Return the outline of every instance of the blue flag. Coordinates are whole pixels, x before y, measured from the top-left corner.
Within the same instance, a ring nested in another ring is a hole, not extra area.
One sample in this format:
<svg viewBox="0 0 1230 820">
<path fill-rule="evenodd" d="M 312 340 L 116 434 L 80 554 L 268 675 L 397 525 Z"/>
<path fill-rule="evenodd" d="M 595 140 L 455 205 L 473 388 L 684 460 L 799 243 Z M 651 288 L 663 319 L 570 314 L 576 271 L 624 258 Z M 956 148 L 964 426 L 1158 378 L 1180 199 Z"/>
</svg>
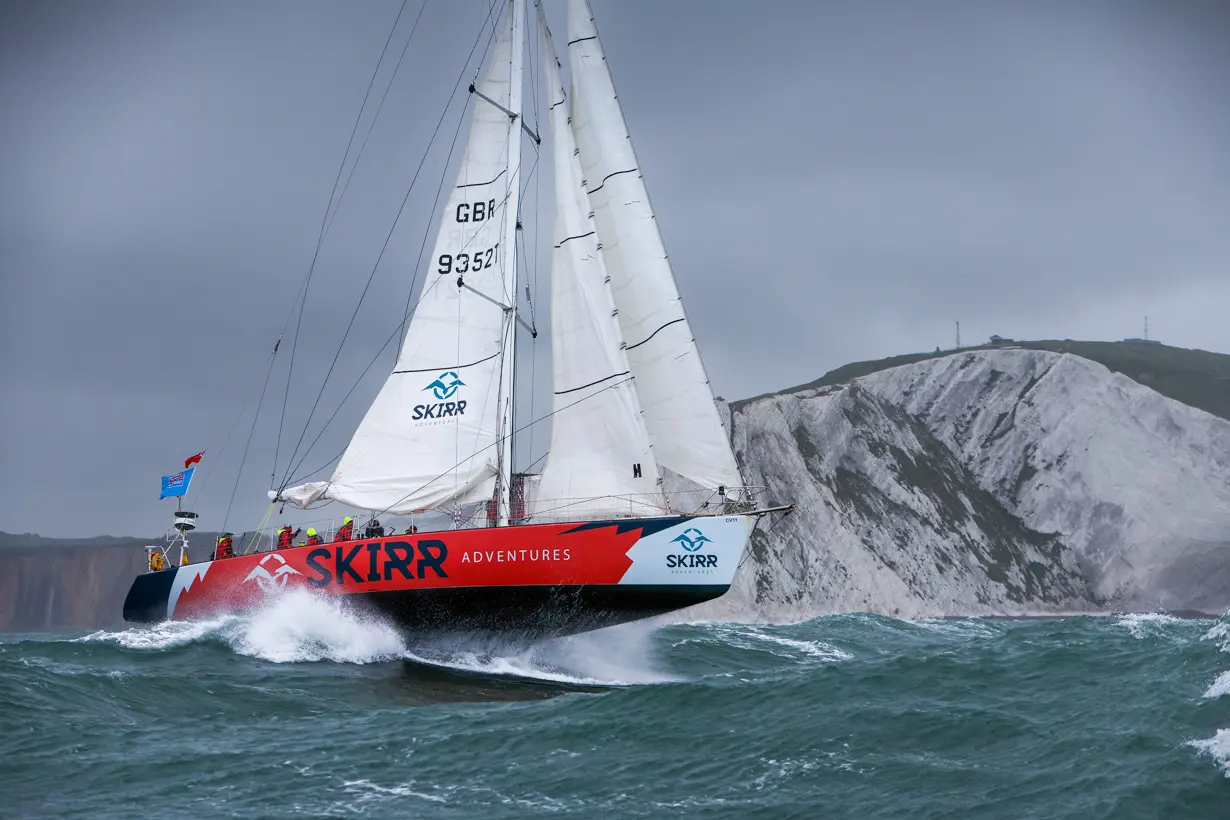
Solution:
<svg viewBox="0 0 1230 820">
<path fill-rule="evenodd" d="M 168 476 L 163 476 L 161 480 L 162 484 L 161 490 L 160 499 L 171 497 L 180 497 L 186 494 L 194 472 L 196 468 L 194 467 L 177 474 Z"/>
</svg>

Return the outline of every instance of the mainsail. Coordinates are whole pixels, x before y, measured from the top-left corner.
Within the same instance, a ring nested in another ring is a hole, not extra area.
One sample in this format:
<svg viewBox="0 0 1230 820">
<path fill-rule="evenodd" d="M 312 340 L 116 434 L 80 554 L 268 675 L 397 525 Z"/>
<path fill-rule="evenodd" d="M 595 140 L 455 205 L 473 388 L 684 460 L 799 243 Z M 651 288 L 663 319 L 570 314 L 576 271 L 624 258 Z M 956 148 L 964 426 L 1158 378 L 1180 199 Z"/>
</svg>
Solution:
<svg viewBox="0 0 1230 820">
<path fill-rule="evenodd" d="M 554 46 L 540 4 L 539 19 L 543 48 L 553 162 L 555 202 L 551 272 L 551 315 L 554 396 L 550 450 L 532 510 L 536 517 L 555 515 L 598 517 L 661 513 L 666 503 L 657 485 L 658 473 L 626 356 L 598 236 L 587 197 Z"/>
<path fill-rule="evenodd" d="M 645 422 L 658 464 L 708 488 L 737 487 L 743 483 L 721 420 L 674 279 L 587 0 L 569 0 L 569 48 L 572 89 L 572 122 L 589 196 L 630 365 L 644 411 Z"/>
<path fill-rule="evenodd" d="M 666 508 L 661 479 L 677 474 L 708 489 L 743 484 L 687 320 L 586 0 L 570 0 L 569 46 L 573 92 L 567 95 L 540 5 L 555 184 L 552 301 L 554 400 L 551 449 L 531 510 L 531 516 L 603 517 L 654 514 Z M 427 278 L 393 370 L 359 426 L 330 479 L 282 489 L 280 498 L 303 508 L 325 499 L 362 509 L 402 514 L 495 498 L 499 524 L 511 516 L 516 280 L 515 250 L 521 175 L 523 0 L 510 0 L 487 73 L 475 92 L 468 140 L 429 263 Z"/>
<path fill-rule="evenodd" d="M 425 282 L 393 371 L 357 429 L 330 480 L 283 489 L 279 497 L 302 508 L 324 498 L 357 508 L 400 514 L 492 498 L 502 465 L 506 473 L 511 460 L 503 455 L 509 424 L 515 288 L 515 235 L 520 163 L 520 119 L 507 112 L 520 110 L 522 20 L 510 3 L 487 73 L 475 95 L 468 140 L 454 188 L 446 204 Z"/>
</svg>

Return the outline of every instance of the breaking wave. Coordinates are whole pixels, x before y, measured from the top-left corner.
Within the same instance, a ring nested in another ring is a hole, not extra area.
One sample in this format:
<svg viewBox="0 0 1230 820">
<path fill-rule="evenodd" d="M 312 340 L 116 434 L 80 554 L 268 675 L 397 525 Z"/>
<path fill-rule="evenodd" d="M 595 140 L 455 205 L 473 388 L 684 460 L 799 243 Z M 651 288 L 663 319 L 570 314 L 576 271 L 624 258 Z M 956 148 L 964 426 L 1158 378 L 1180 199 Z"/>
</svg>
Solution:
<svg viewBox="0 0 1230 820">
<path fill-rule="evenodd" d="M 398 631 L 391 625 L 373 617 L 356 613 L 343 602 L 299 590 L 294 590 L 275 597 L 262 608 L 239 617 L 226 629 L 225 640 L 237 653 L 277 663 L 328 662 L 365 664 L 405 658 L 407 650 Z"/>
<path fill-rule="evenodd" d="M 1218 729 L 1213 737 L 1188 741 L 1188 745 L 1202 752 L 1214 761 L 1230 780 L 1230 728 Z M 1222 653 L 1230 653 L 1230 613 L 1227 613 L 1201 637 L 1201 641 L 1215 642 Z M 1216 700 L 1230 694 L 1230 668 L 1220 674 L 1210 685 L 1203 695 L 1205 699 Z"/>
<path fill-rule="evenodd" d="M 72 639 L 71 643 L 108 643 L 135 650 L 166 650 L 199 642 L 217 633 L 235 618 L 230 616 L 211 620 L 187 621 L 167 621 L 145 627 L 137 627 L 119 631 L 100 630 L 80 638 Z"/>
<path fill-rule="evenodd" d="M 1160 613 L 1133 613 L 1118 617 L 1118 624 L 1124 627 L 1134 637 L 1138 639 L 1165 634 L 1164 627 L 1182 621 L 1174 616 Z"/>
<path fill-rule="evenodd" d="M 1189 741 L 1188 745 L 1199 750 L 1212 758 L 1217 765 L 1225 772 L 1227 778 L 1230 779 L 1230 729 L 1220 729 L 1213 738 Z"/>
<path fill-rule="evenodd" d="M 407 655 L 409 659 L 466 672 L 533 678 L 561 683 L 618 686 L 672 682 L 679 679 L 655 667 L 650 637 L 654 628 L 629 624 L 583 634 L 541 641 L 528 646 L 494 637 L 475 638 L 466 636 L 425 638 L 415 642 Z"/>
<path fill-rule="evenodd" d="M 143 650 L 166 650 L 200 642 L 219 642 L 239 654 L 275 663 L 295 663 L 325 661 L 360 664 L 391 660 L 405 656 L 407 651 L 395 629 L 386 623 L 353 612 L 341 602 L 295 590 L 273 598 L 265 605 L 241 614 L 233 614 L 211 619 L 165 622 L 118 631 L 99 631 L 76 640 L 80 642 L 113 643 L 128 649 Z"/>
<path fill-rule="evenodd" d="M 367 664 L 404 660 L 470 673 L 523 677 L 563 683 L 595 685 L 626 685 L 668 682 L 676 679 L 654 668 L 650 655 L 650 629 L 635 624 L 531 644 L 490 637 L 409 637 L 391 623 L 367 612 L 359 612 L 341 600 L 292 589 L 245 613 L 204 620 L 167 622 L 117 631 L 97 631 L 74 642 L 114 644 L 132 650 L 153 651 L 174 649 L 198 643 L 219 642 L 237 654 L 278 664 L 325 662 Z"/>
</svg>

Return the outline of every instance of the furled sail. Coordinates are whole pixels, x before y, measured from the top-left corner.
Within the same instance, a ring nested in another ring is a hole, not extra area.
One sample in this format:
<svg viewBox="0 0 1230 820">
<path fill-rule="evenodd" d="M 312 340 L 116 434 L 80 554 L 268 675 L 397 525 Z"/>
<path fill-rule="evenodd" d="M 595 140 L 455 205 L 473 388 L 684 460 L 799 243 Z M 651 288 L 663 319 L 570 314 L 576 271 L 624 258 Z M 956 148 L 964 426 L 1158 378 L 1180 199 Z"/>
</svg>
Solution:
<svg viewBox="0 0 1230 820">
<path fill-rule="evenodd" d="M 605 517 L 661 513 L 666 503 L 657 485 L 658 474 L 622 340 L 569 119 L 567 101 L 550 33 L 539 5 L 553 162 L 555 201 L 551 271 L 551 317 L 554 396 L 550 450 L 531 511 L 532 517 L 567 516 Z"/>
<path fill-rule="evenodd" d="M 520 79 L 521 20 L 511 11 L 505 15 L 487 73 L 474 97 L 468 142 L 427 269 L 427 277 L 393 371 L 363 419 L 330 480 L 283 489 L 280 498 L 303 508 L 320 499 L 332 499 L 357 508 L 399 514 L 492 498 L 499 469 L 501 437 L 510 385 L 502 383 L 502 369 L 513 343 L 513 313 L 515 286 L 515 250 L 506 238 L 514 235 L 517 204 L 521 122 L 506 112 L 520 109 Z"/>
<path fill-rule="evenodd" d="M 572 88 L 572 122 L 589 196 L 630 365 L 644 411 L 645 422 L 658 464 L 707 488 L 740 486 L 742 481 L 702 363 L 674 279 L 587 0 L 570 0 L 568 37 Z"/>
</svg>

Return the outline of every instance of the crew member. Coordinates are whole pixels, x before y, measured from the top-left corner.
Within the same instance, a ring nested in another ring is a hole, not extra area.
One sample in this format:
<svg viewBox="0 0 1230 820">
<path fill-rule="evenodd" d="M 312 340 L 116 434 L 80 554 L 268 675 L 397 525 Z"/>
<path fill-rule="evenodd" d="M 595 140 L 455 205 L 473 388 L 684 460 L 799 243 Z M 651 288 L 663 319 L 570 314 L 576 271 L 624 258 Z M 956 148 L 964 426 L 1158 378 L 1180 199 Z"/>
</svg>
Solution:
<svg viewBox="0 0 1230 820">
<path fill-rule="evenodd" d="M 292 530 L 290 525 L 283 525 L 278 532 L 277 541 L 277 549 L 281 550 L 291 548 L 293 539 L 299 535 L 300 531 L 299 529 Z"/>
<path fill-rule="evenodd" d="M 384 528 L 380 524 L 379 520 L 372 519 L 365 529 L 365 538 L 368 539 L 382 538 L 385 534 Z"/>
<path fill-rule="evenodd" d="M 323 543 L 322 538 L 317 533 L 316 529 L 309 527 L 307 530 L 307 539 L 306 546 L 315 546 Z"/>
<path fill-rule="evenodd" d="M 335 542 L 346 542 L 353 538 L 353 517 L 346 517 L 342 525 L 338 530 L 335 536 Z"/>
<path fill-rule="evenodd" d="M 218 537 L 214 560 L 218 560 L 233 557 L 233 534 L 228 532 Z"/>
<path fill-rule="evenodd" d="M 151 553 L 149 565 L 150 570 L 155 572 L 160 571 L 166 568 L 166 562 L 161 550 L 156 550 Z"/>
<path fill-rule="evenodd" d="M 408 535 L 417 534 L 418 530 L 417 526 L 412 525 L 403 530 L 403 535 Z"/>
</svg>

